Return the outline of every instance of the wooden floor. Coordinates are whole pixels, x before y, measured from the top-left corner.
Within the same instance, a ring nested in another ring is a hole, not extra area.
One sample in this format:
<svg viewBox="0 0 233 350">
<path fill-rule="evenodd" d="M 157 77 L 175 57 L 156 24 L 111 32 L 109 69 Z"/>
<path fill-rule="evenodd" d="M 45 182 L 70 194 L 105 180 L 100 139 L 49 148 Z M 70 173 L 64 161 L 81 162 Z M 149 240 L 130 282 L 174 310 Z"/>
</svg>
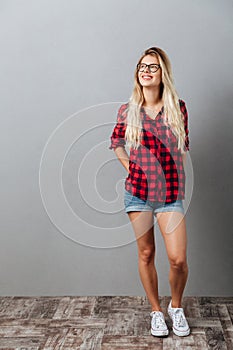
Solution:
<svg viewBox="0 0 233 350">
<path fill-rule="evenodd" d="M 167 306 L 171 297 L 161 297 L 160 300 L 170 332 L 168 337 L 164 338 L 153 337 L 150 333 L 150 307 L 146 297 L 111 297 L 0 297 L 0 349 L 12 349 L 29 350 L 52 349 L 109 350 L 171 350 L 175 349 L 184 350 L 194 349 L 203 350 L 208 349 L 233 350 L 233 328 L 232 324 L 233 314 L 233 297 L 183 297 L 182 305 L 191 329 L 191 335 L 182 338 L 173 334 L 171 321 L 167 313 Z"/>
</svg>

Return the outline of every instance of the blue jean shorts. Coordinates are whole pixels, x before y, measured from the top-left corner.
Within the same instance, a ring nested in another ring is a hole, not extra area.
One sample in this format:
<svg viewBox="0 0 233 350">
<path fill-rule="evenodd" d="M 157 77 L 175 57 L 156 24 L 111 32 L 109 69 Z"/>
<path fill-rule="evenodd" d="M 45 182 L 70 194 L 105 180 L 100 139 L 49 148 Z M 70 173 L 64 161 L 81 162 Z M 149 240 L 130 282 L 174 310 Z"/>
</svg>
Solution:
<svg viewBox="0 0 233 350">
<path fill-rule="evenodd" d="M 132 211 L 153 211 L 154 213 L 165 212 L 176 211 L 180 212 L 184 215 L 184 209 L 182 200 L 176 200 L 175 202 L 169 203 L 159 202 L 155 202 L 145 201 L 135 196 L 126 190 L 125 189 L 124 196 L 125 213 Z"/>
</svg>

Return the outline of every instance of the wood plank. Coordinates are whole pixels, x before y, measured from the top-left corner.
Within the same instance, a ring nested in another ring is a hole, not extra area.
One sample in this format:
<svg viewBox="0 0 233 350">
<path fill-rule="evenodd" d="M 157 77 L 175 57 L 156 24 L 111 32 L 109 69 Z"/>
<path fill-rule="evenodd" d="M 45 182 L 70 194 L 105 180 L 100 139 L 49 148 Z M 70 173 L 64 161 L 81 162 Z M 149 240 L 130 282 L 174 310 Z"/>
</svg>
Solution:
<svg viewBox="0 0 233 350">
<path fill-rule="evenodd" d="M 197 297 L 198 300 L 200 305 L 211 304 L 233 304 L 233 297 Z"/>
<path fill-rule="evenodd" d="M 47 338 L 45 343 L 43 344 L 41 349 L 56 350 L 64 350 L 62 349 L 68 350 L 68 349 L 72 350 L 76 349 L 83 350 L 101 350 L 102 337 L 104 333 L 103 329 L 96 328 L 88 329 L 79 329 L 69 329 L 64 335 L 59 332 L 51 335 Z"/>
<path fill-rule="evenodd" d="M 136 335 L 134 336 L 141 335 L 149 335 L 151 317 L 148 312 L 138 312 L 134 310 L 129 309 L 121 310 L 113 309 L 109 314 L 106 324 L 105 331 L 105 335 Z"/>
<path fill-rule="evenodd" d="M 225 304 L 205 304 L 200 308 L 201 316 L 201 317 L 206 318 L 217 318 L 226 319 L 230 319 L 229 313 L 227 308 Z"/>
<path fill-rule="evenodd" d="M 58 305 L 60 301 L 60 298 L 52 298 L 45 297 L 41 298 L 36 298 L 34 305 L 32 307 L 30 315 L 30 318 L 45 318 L 49 319 L 53 317 L 57 309 Z"/>
<path fill-rule="evenodd" d="M 65 297 L 60 299 L 60 301 L 56 311 L 53 317 L 55 319 L 62 319 L 60 318 L 67 319 L 74 319 L 79 318 L 85 316 L 90 316 L 93 312 L 94 307 L 96 302 L 96 297 Z"/>
<path fill-rule="evenodd" d="M 233 305 L 229 304 L 226 304 L 227 309 L 232 323 L 233 323 Z"/>
<path fill-rule="evenodd" d="M 163 339 L 158 337 L 148 336 L 126 336 L 118 335 L 116 336 L 104 335 L 102 341 L 102 350 L 153 350 L 162 350 L 163 348 Z"/>
<path fill-rule="evenodd" d="M 94 315 L 102 316 L 106 317 L 109 313 L 109 311 L 118 309 L 122 311 L 127 308 L 128 309 L 146 310 L 150 311 L 150 306 L 148 301 L 146 297 L 135 297 L 131 296 L 127 297 L 123 296 L 124 297 L 116 296 L 111 296 L 107 297 L 96 297 L 96 301 L 93 312 Z"/>
<path fill-rule="evenodd" d="M 7 299 L 1 301 L 0 310 L 0 317 L 4 317 L 6 316 L 12 318 L 27 318 L 30 316 L 31 310 L 33 306 L 35 303 L 35 298 L 14 297 Z"/>
<path fill-rule="evenodd" d="M 229 319 L 224 318 L 224 319 L 219 318 L 221 323 L 224 339 L 224 340 L 226 344 L 227 349 L 233 349 L 233 326 L 230 317 L 229 318 Z"/>
<path fill-rule="evenodd" d="M 221 328 L 221 323 L 219 319 L 217 318 L 193 318 L 187 317 L 188 322 L 190 327 L 194 328 L 199 327 L 199 328 L 201 327 L 205 328 L 212 327 L 216 327 Z"/>
<path fill-rule="evenodd" d="M 23 338 L 17 337 L 13 337 L 15 338 L 0 338 L 0 348 L 1 350 L 4 349 L 4 350 L 9 349 L 17 349 L 21 348 L 27 350 L 40 350 L 41 348 L 41 344 L 45 343 L 44 342 L 44 338 L 42 337 Z"/>
<path fill-rule="evenodd" d="M 72 320 L 66 319 L 20 319 L 22 320 L 16 319 L 0 319 L 0 329 L 4 326 L 16 326 L 20 324 L 22 326 L 28 327 L 31 323 L 33 325 L 32 326 L 57 328 L 58 327 L 73 327 L 78 326 L 82 328 L 86 326 L 89 327 L 103 327 L 106 323 L 106 319 L 104 318 L 90 317 L 81 317 L 78 319 L 70 319 Z"/>
<path fill-rule="evenodd" d="M 171 332 L 171 333 L 170 337 L 164 338 L 163 341 L 163 350 L 169 350 L 173 349 L 185 350 L 193 350 L 193 348 L 195 345 L 195 340 L 193 336 L 191 335 L 190 335 L 186 337 L 182 337 L 182 338 L 177 336 Z"/>
<path fill-rule="evenodd" d="M 207 327 L 205 330 L 207 342 L 209 349 L 220 350 L 227 350 L 227 347 L 224 338 L 222 329 L 218 327 L 211 327 L 213 328 Z"/>
</svg>

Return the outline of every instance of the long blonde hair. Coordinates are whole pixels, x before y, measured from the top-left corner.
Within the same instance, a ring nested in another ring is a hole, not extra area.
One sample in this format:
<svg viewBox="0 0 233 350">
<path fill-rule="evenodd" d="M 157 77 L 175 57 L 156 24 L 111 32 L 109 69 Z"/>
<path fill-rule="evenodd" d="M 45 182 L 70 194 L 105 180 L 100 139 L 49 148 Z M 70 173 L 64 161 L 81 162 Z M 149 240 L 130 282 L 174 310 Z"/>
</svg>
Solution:
<svg viewBox="0 0 233 350">
<path fill-rule="evenodd" d="M 142 87 L 140 83 L 139 83 L 137 66 L 147 54 L 157 56 L 162 71 L 162 75 L 160 91 L 164 104 L 164 112 L 165 118 L 171 129 L 178 141 L 178 148 L 184 153 L 185 138 L 184 117 L 180 109 L 179 98 L 176 90 L 174 84 L 172 70 L 170 61 L 166 53 L 160 48 L 156 47 L 152 47 L 144 51 L 144 52 L 137 64 L 134 75 L 134 86 L 132 94 L 130 97 L 127 110 L 127 126 L 125 136 L 126 141 L 128 146 L 136 149 L 140 146 L 142 134 L 142 122 L 140 117 L 140 113 L 144 98 Z"/>
</svg>

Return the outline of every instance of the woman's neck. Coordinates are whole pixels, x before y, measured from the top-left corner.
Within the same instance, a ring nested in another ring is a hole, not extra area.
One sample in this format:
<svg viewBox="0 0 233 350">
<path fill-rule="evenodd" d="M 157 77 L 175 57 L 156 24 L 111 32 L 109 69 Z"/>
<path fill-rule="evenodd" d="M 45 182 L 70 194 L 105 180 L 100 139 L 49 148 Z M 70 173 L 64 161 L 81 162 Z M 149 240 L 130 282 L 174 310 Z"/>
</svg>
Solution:
<svg viewBox="0 0 233 350">
<path fill-rule="evenodd" d="M 151 89 L 143 87 L 144 101 L 143 106 L 145 107 L 152 108 L 152 109 L 157 107 L 163 104 L 162 98 L 159 90 Z"/>
</svg>

